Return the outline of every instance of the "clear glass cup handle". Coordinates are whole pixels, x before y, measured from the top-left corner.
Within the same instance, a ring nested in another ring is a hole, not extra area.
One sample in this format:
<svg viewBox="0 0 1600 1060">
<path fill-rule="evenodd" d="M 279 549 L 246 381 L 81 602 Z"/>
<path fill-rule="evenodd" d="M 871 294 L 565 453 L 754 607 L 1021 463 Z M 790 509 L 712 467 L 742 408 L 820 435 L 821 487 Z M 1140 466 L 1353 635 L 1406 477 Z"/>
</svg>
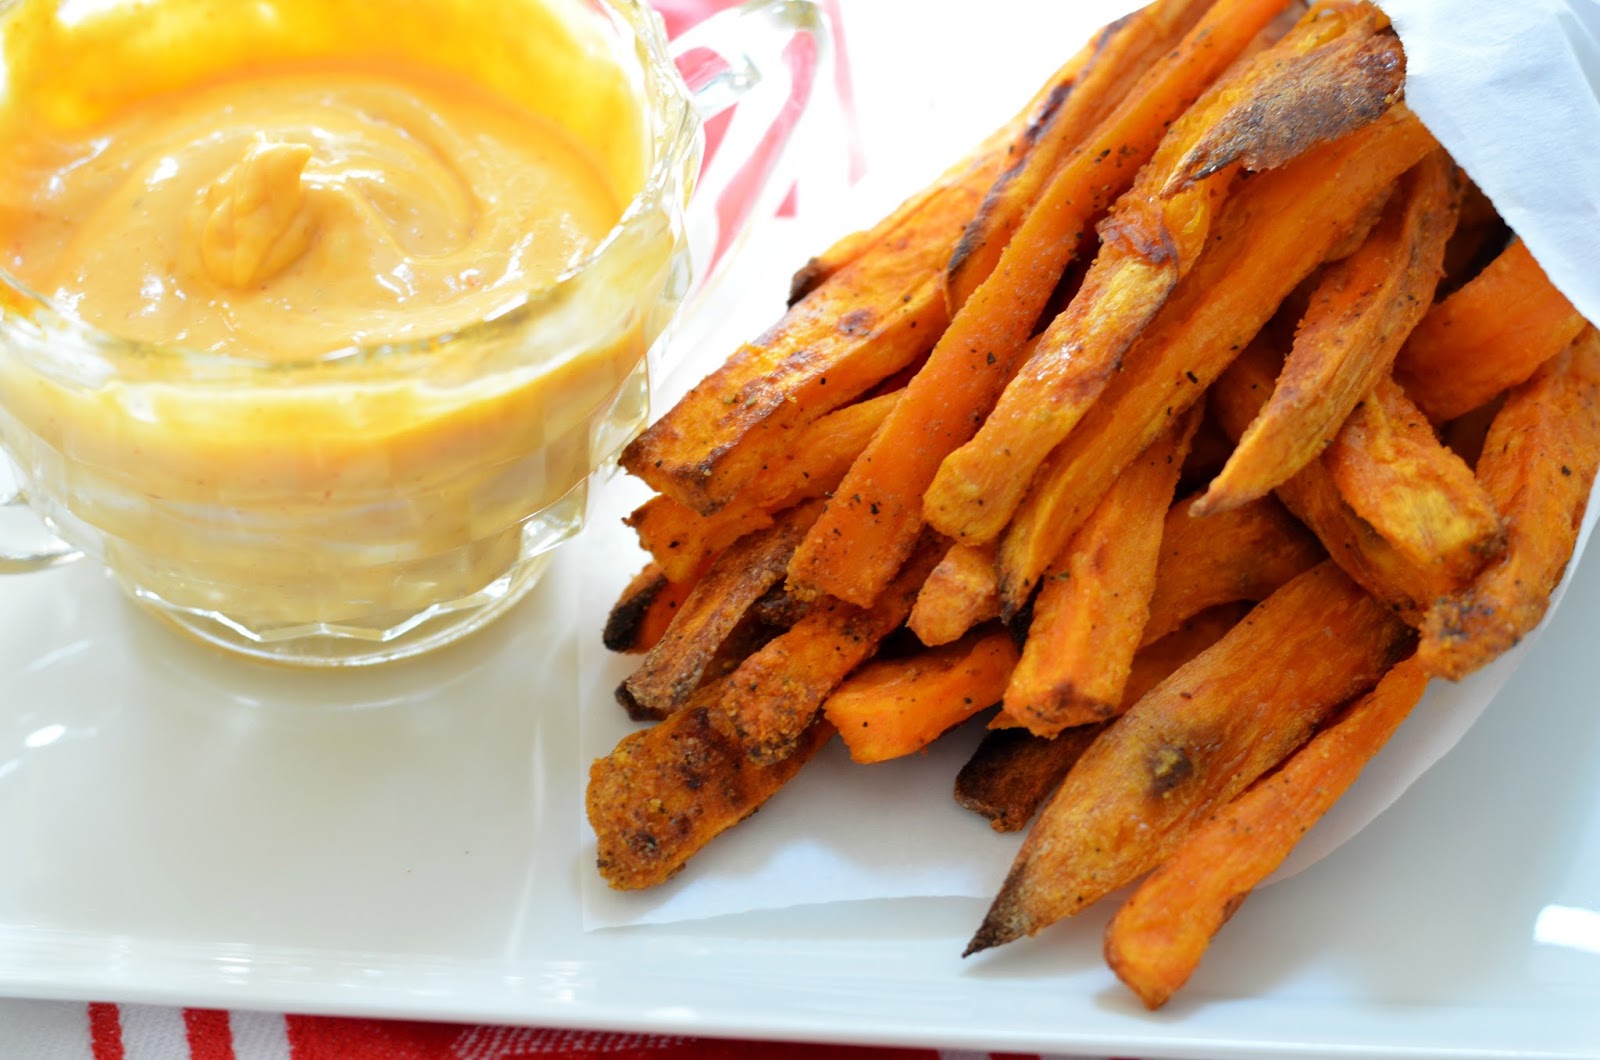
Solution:
<svg viewBox="0 0 1600 1060">
<path fill-rule="evenodd" d="M 751 0 L 713 15 L 673 39 L 669 49 L 688 86 L 702 123 L 735 108 L 708 163 L 702 172 L 686 214 L 696 281 L 707 279 L 752 220 L 774 214 L 795 178 L 793 150 L 801 121 L 832 68 L 831 39 L 826 16 L 814 0 Z"/>
<path fill-rule="evenodd" d="M 81 553 L 49 532 L 41 519 L 27 508 L 26 498 L 19 484 L 15 470 L 7 457 L 0 452 L 0 574 L 25 573 L 56 566 L 80 558 Z"/>
</svg>

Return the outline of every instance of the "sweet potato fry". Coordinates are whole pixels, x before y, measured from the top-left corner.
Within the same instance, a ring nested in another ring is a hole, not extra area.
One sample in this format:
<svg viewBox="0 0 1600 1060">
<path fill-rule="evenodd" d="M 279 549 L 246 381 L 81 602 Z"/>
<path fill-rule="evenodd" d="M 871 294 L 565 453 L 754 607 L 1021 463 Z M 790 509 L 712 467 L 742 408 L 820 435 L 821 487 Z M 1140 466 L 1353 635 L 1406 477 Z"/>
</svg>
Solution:
<svg viewBox="0 0 1600 1060">
<path fill-rule="evenodd" d="M 1103 29 L 1096 39 L 1093 54 L 1061 107 L 1023 158 L 1001 174 L 958 241 L 945 274 L 944 287 L 947 308 L 954 314 L 993 271 L 1007 243 L 1016 232 L 1033 201 L 1064 160 L 1121 101 L 1147 68 L 1188 33 L 1210 4 L 1210 0 L 1159 0 Z"/>
<path fill-rule="evenodd" d="M 1096 93 L 1084 83 L 1086 73 L 1107 63 L 1101 56 L 1116 25 L 1104 29 L 1052 75 L 1024 109 L 934 182 L 911 196 L 872 228 L 847 234 L 821 254 L 811 258 L 791 278 L 789 305 L 795 304 L 843 268 L 891 240 L 934 199 L 955 184 L 969 189 L 974 180 L 989 179 L 988 192 L 1005 180 L 1005 174 L 1019 167 L 1039 149 L 1040 142 L 1053 135 L 1061 110 L 1072 98 Z M 1089 101 L 1079 98 L 1071 107 L 1080 109 Z M 1186 0 L 1192 6 L 1202 6 L 1195 0 Z"/>
<path fill-rule="evenodd" d="M 627 690 L 626 681 L 619 685 L 614 692 L 614 698 L 631 720 L 641 723 L 658 723 L 681 712 L 709 707 L 722 694 L 729 676 L 728 668 L 714 663 L 707 667 L 708 672 L 702 683 L 687 699 L 682 705 L 671 711 L 660 711 L 651 709 L 637 702 Z M 742 641 L 751 624 L 745 621 L 725 643 L 726 647 L 751 649 L 734 641 Z"/>
<path fill-rule="evenodd" d="M 848 678 L 824 701 L 823 712 L 837 729 L 856 763 L 875 763 L 919 752 L 949 728 L 999 702 L 1019 655 L 1010 633 L 996 628 L 987 633 L 974 633 L 952 644 L 910 656 L 867 663 Z"/>
<path fill-rule="evenodd" d="M 1138 342 L 1097 403 L 1045 462 L 1001 542 L 1001 600 L 1014 603 L 1026 599 L 1046 567 L 1122 469 L 1165 428 L 1172 417 L 1193 403 L 1267 321 L 1284 298 L 1322 261 L 1328 250 L 1358 222 L 1373 199 L 1436 146 L 1422 125 L 1401 105 L 1377 121 L 1341 140 L 1316 148 L 1288 166 L 1259 175 L 1234 195 L 1214 232 L 1216 239 Z"/>
<path fill-rule="evenodd" d="M 903 564 L 922 528 L 922 496 L 943 458 L 969 438 L 992 405 L 1087 223 L 1131 182 L 1139 165 L 1152 154 L 1163 132 L 1282 7 L 1282 0 L 1218 0 L 1177 48 L 1157 64 L 1053 177 L 988 277 L 961 308 L 886 423 L 845 478 L 826 512 L 798 550 L 789 572 L 792 583 L 864 606 L 871 602 Z"/>
<path fill-rule="evenodd" d="M 947 321 L 931 272 L 953 243 L 953 231 L 971 213 L 978 191 L 963 199 L 954 193 L 940 197 L 905 226 L 897 238 L 848 265 L 788 311 L 784 319 L 753 342 L 745 344 L 622 452 L 622 467 L 697 513 L 711 513 L 726 503 L 760 473 L 760 468 L 789 445 L 788 432 L 846 403 L 931 348 Z"/>
<path fill-rule="evenodd" d="M 776 630 L 789 629 L 809 610 L 810 602 L 798 599 L 781 585 L 774 585 L 751 608 L 751 615 L 765 625 Z"/>
<path fill-rule="evenodd" d="M 1177 165 L 1162 193 L 1172 195 L 1237 163 L 1253 173 L 1281 167 L 1319 143 L 1334 140 L 1377 118 L 1402 95 L 1405 59 L 1398 38 L 1387 32 L 1388 19 L 1371 4 L 1317 3 L 1299 25 L 1316 36 L 1295 50 L 1278 49 L 1271 61 L 1279 67 L 1270 76 L 1243 83 L 1226 111 L 1211 122 Z M 1345 32 L 1336 25 L 1339 19 L 1348 19 L 1353 31 Z"/>
<path fill-rule="evenodd" d="M 811 257 L 791 275 L 787 306 L 792 308 L 839 271 L 861 258 L 918 209 L 942 186 L 942 180 L 913 195 L 871 229 L 853 231 L 843 236 L 821 253 Z M 963 168 L 974 160 L 968 158 L 958 165 Z"/>
<path fill-rule="evenodd" d="M 1176 672 L 1127 711 L 1077 762 L 1030 832 L 986 918 L 968 946 L 969 954 L 1033 933 L 1145 873 L 1169 855 L 1189 829 L 1297 748 L 1337 705 L 1371 687 L 1409 645 L 1410 631 L 1333 565 L 1326 562 L 1296 578 L 1261 604 L 1222 640 Z"/>
<path fill-rule="evenodd" d="M 874 653 L 882 639 L 905 622 L 919 589 L 943 552 L 942 546 L 929 534 L 873 606 L 862 608 L 837 599 L 818 598 L 802 619 L 745 660 L 733 674 L 727 693 L 717 702 L 712 718 L 757 764 L 774 762 L 788 755 L 827 697 L 850 672 Z"/>
<path fill-rule="evenodd" d="M 1434 423 L 1442 423 L 1486 403 L 1502 391 L 1529 378 L 1537 367 L 1570 345 L 1585 325 L 1584 319 L 1553 285 L 1522 242 L 1516 240 L 1475 278 L 1427 312 L 1396 358 L 1395 376 L 1411 398 Z"/>
<path fill-rule="evenodd" d="M 1002 710 L 990 724 L 991 730 L 958 775 L 955 792 L 957 803 L 989 819 L 992 827 L 1000 832 L 1021 830 L 1081 754 L 1109 722 L 1070 728 L 1049 739 L 1034 736 Z M 1124 688 L 1123 711 L 1183 665 L 1217 642 L 1250 610 L 1250 604 L 1226 604 L 1196 615 L 1165 637 L 1139 650 Z"/>
<path fill-rule="evenodd" d="M 832 735 L 832 727 L 820 718 L 803 735 L 788 758 L 764 767 L 749 763 L 742 751 L 711 724 L 705 707 L 683 710 L 654 727 L 628 735 L 608 756 L 592 763 L 586 795 L 587 816 L 598 838 L 598 869 L 609 885 L 620 890 L 642 889 L 666 881 L 715 837 L 754 812 L 788 782 Z"/>
<path fill-rule="evenodd" d="M 790 294 L 799 294 L 784 317 L 762 337 L 742 347 L 629 446 L 622 455 L 623 467 L 687 508 L 707 514 L 729 501 L 792 443 L 788 431 L 846 403 L 929 351 L 948 322 L 940 276 L 960 233 L 1003 168 L 1027 151 L 1068 95 L 1093 47 L 1059 69 L 1018 117 L 863 238 L 848 238 L 796 276 Z"/>
<path fill-rule="evenodd" d="M 1392 379 L 1385 378 L 1349 416 L 1321 459 L 1345 503 L 1413 564 L 1437 567 L 1452 584 L 1465 584 L 1505 549 L 1506 528 L 1488 493 L 1463 460 L 1440 443 L 1427 420 Z"/>
<path fill-rule="evenodd" d="M 741 662 L 786 628 L 785 624 L 768 622 L 773 589 L 766 593 L 737 618 L 721 640 L 703 661 L 698 678 L 698 685 L 686 698 L 661 705 L 648 704 L 635 699 L 625 679 L 614 692 L 614 697 L 632 720 L 642 722 L 660 721 L 678 711 L 700 705 L 709 705 L 719 698 L 726 679 Z"/>
<path fill-rule="evenodd" d="M 1322 543 L 1329 556 L 1356 582 L 1415 626 L 1420 623 L 1422 615 L 1434 600 L 1460 587 L 1439 564 L 1414 564 L 1346 504 L 1324 462 L 1320 459 L 1310 463 L 1276 489 L 1277 497 Z M 1211 408 L 1225 431 L 1241 433 L 1257 414 L 1271 390 L 1281 362 L 1268 343 L 1259 340 L 1237 358 L 1211 389 Z"/>
<path fill-rule="evenodd" d="M 1276 493 L 1290 511 L 1315 533 L 1330 556 L 1345 572 L 1412 626 L 1419 626 L 1423 612 L 1432 602 L 1451 590 L 1451 580 L 1442 568 L 1413 565 L 1399 551 L 1349 508 L 1322 464 L 1313 464 L 1279 487 Z"/>
<path fill-rule="evenodd" d="M 953 796 L 959 805 L 987 819 L 995 832 L 1021 831 L 1091 743 L 1106 729 L 1106 722 L 1069 729 L 1050 739 L 1035 736 L 1022 727 L 991 729 L 956 777 Z"/>
<path fill-rule="evenodd" d="M 602 635 L 603 644 L 608 650 L 619 653 L 641 653 L 649 650 L 660 640 L 672 619 L 687 597 L 697 578 L 676 582 L 670 581 L 658 565 L 651 563 L 632 579 L 609 614 Z"/>
<path fill-rule="evenodd" d="M 1195 829 L 1119 909 L 1105 931 L 1105 956 L 1112 969 L 1151 1009 L 1158 1008 L 1189 979 L 1216 932 L 1233 914 L 1251 891 L 1282 863 L 1300 839 L 1344 793 L 1420 700 L 1429 678 L 1414 657 L 1395 666 L 1370 693 L 1358 700 L 1335 724 L 1318 734 L 1281 767 Z"/>
<path fill-rule="evenodd" d="M 1252 609 L 1253 602 L 1237 601 L 1211 607 L 1186 619 L 1164 636 L 1140 647 L 1133 660 L 1117 714 L 1123 712 L 1157 684 L 1219 639 Z M 991 729 L 1022 728 L 1023 724 L 1002 708 L 989 723 Z"/>
<path fill-rule="evenodd" d="M 924 498 L 923 515 L 930 525 L 959 541 L 982 544 L 994 540 L 1017 508 L 1038 465 L 1081 418 L 1117 370 L 1122 355 L 1155 314 L 1205 243 L 1209 216 L 1224 191 L 1213 184 L 1161 215 L 1137 194 L 1126 198 L 1102 227 L 1102 249 L 1068 308 L 1052 322 L 1031 358 L 1002 393 L 997 404 L 974 437 L 948 455 L 937 470 Z M 1170 215 L 1180 208 L 1187 213 L 1181 220 Z M 1172 233 L 1193 237 L 1180 241 Z"/>
<path fill-rule="evenodd" d="M 1319 541 L 1270 496 L 1222 514 L 1201 519 L 1191 515 L 1193 496 L 1173 506 L 1165 518 L 1153 590 L 1141 645 L 1149 645 L 1182 626 L 1187 619 L 1213 606 L 1238 601 L 1260 602 L 1297 575 L 1327 558 Z"/>
<path fill-rule="evenodd" d="M 900 396 L 896 391 L 840 408 L 800 429 L 800 437 L 782 453 L 774 455 L 762 474 L 725 505 L 709 515 L 701 515 L 669 497 L 659 494 L 635 510 L 624 522 L 636 531 L 641 543 L 670 580 L 682 580 L 743 535 L 772 525 L 773 513 L 811 499 L 825 496 L 834 489 Z"/>
<path fill-rule="evenodd" d="M 764 506 L 745 503 L 732 504 L 709 515 L 702 516 L 667 496 L 656 494 L 622 521 L 635 531 L 641 546 L 650 554 L 655 565 L 668 580 L 683 581 L 736 540 L 773 525 L 773 511 Z"/>
<path fill-rule="evenodd" d="M 945 205 L 941 200 L 955 198 L 969 199 L 976 183 L 992 177 L 1021 140 L 1028 126 L 1020 114 L 1014 121 L 998 130 L 966 157 L 952 166 L 933 182 L 912 195 L 871 228 L 847 233 L 820 254 L 810 257 L 791 277 L 787 305 L 791 310 L 840 273 L 854 265 L 883 255 L 886 247 L 910 248 L 911 244 L 904 237 L 917 231 L 927 214 L 942 213 Z"/>
<path fill-rule="evenodd" d="M 727 503 L 760 474 L 763 467 L 791 444 L 791 431 L 857 398 L 878 382 L 928 352 L 945 326 L 946 318 L 932 278 L 926 275 L 927 262 L 919 261 L 888 276 L 856 276 L 874 265 L 875 256 L 850 266 L 789 312 L 817 317 L 789 328 L 781 326 L 736 353 L 623 451 L 622 467 L 687 507 L 707 515 Z M 934 236 L 919 229 L 903 238 L 933 240 Z M 951 217 L 935 227 L 940 234 L 957 220 Z"/>
<path fill-rule="evenodd" d="M 1135 657 L 1123 694 L 1121 711 L 1125 711 L 1171 674 L 1217 642 L 1253 609 L 1254 601 L 1238 600 L 1209 607 L 1185 619 L 1176 627 L 1161 637 L 1141 646 Z"/>
<path fill-rule="evenodd" d="M 1000 616 L 995 567 L 995 550 L 991 547 L 955 544 L 951 547 L 929 576 L 919 593 L 908 620 L 909 627 L 926 646 L 937 646 L 955 641 L 981 622 Z"/>
<path fill-rule="evenodd" d="M 1447 241 L 1454 228 L 1461 189 L 1453 163 L 1442 150 L 1432 154 L 1402 178 L 1378 225 L 1357 251 L 1326 269 L 1270 398 L 1241 439 L 1223 471 L 1194 506 L 1195 515 L 1215 514 L 1262 496 L 1318 456 L 1359 402 L 1389 373 L 1396 354 L 1433 299 Z"/>
<path fill-rule="evenodd" d="M 1588 326 L 1569 350 L 1539 368 L 1531 379 L 1512 390 L 1490 428 L 1476 472 L 1507 521 L 1508 543 L 1504 558 L 1459 593 L 1438 602 L 1427 614 L 1419 655 L 1427 672 L 1458 680 L 1517 644 L 1543 617 L 1570 558 L 1600 459 L 1600 331 Z"/>
<path fill-rule="evenodd" d="M 1124 355 L 1206 248 L 1213 215 L 1230 189 L 1233 170 L 1164 194 L 1193 144 L 1235 107 L 1265 95 L 1345 95 L 1350 86 L 1341 80 L 1301 81 L 1286 78 L 1300 58 L 1352 37 L 1371 38 L 1387 20 L 1367 4 L 1324 4 L 1315 9 L 1283 39 L 1213 86 L 1174 124 L 1135 183 L 1101 226 L 1101 249 L 1071 305 L 1053 321 L 974 437 L 946 457 L 928 489 L 923 512 L 930 525 L 958 541 L 985 542 L 997 536 L 1017 509 L 1039 465 L 1080 420 L 1120 367 Z M 1359 113 L 1373 121 L 1391 104 L 1402 69 L 1396 61 L 1391 84 L 1375 84 L 1371 108 L 1345 108 L 1353 121 Z M 1257 129 L 1257 138 L 1272 138 L 1269 130 Z"/>
<path fill-rule="evenodd" d="M 1038 596 L 1022 657 L 1004 693 L 1005 710 L 1037 736 L 1052 737 L 1065 728 L 1104 720 L 1118 711 L 1136 650 L 1141 641 L 1155 580 L 1164 516 L 1169 507 L 1188 445 L 1203 409 L 1196 404 L 1119 477 L 1048 574 Z"/>
<path fill-rule="evenodd" d="M 798 540 L 817 515 L 821 502 L 813 502 L 784 513 L 773 526 L 742 538 L 720 555 L 679 608 L 661 639 L 646 655 L 640 667 L 625 682 L 626 691 L 641 709 L 663 715 L 680 707 L 701 683 L 709 662 L 752 605 L 780 580 Z"/>
</svg>

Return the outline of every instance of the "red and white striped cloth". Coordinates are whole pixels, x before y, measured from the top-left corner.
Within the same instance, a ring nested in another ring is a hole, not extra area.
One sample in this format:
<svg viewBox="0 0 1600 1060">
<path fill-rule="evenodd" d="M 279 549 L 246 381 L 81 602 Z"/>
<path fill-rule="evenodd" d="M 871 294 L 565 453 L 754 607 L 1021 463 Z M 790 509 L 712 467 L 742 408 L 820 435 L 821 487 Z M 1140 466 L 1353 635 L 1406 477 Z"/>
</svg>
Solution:
<svg viewBox="0 0 1600 1060">
<path fill-rule="evenodd" d="M 86 1004 L 57 1002 L 0 1002 L 0 1055 L 38 1060 L 531 1060 L 536 1057 L 569 1060 L 911 1060 L 1040 1060 L 1037 1054 L 757 1042 L 632 1034 L 249 1013 L 139 1005 Z"/>
</svg>

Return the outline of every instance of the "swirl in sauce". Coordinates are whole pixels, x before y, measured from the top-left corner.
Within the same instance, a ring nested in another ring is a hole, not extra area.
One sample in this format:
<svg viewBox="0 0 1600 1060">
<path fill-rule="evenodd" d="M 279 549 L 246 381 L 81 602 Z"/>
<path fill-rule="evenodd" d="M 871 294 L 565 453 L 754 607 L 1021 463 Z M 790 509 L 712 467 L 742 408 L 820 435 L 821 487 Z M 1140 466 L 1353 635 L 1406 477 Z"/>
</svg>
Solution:
<svg viewBox="0 0 1600 1060">
<path fill-rule="evenodd" d="M 403 341 L 444 334 L 491 315 L 547 284 L 595 247 L 621 215 L 621 203 L 590 153 L 552 122 L 502 102 L 476 87 L 433 71 L 362 68 L 353 65 L 220 82 L 148 100 L 71 139 L 42 136 L 14 147 L 20 163 L 3 179 L 12 217 L 4 263 L 21 281 L 104 331 L 138 341 L 272 360 L 300 359 L 348 345 Z"/>
</svg>

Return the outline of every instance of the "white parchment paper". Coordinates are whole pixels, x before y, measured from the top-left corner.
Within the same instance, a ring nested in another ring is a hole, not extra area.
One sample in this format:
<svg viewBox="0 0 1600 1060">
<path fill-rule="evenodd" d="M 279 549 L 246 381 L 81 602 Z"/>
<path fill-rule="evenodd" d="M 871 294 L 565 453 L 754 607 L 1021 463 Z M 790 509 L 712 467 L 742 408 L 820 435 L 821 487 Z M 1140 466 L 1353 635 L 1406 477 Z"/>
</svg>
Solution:
<svg viewBox="0 0 1600 1060">
<path fill-rule="evenodd" d="M 1600 319 L 1600 2 L 1587 0 L 1385 0 L 1408 53 L 1408 102 L 1496 205 L 1569 299 L 1591 319 Z M 928 755 L 869 767 L 853 766 L 836 741 L 754 818 L 716 840 L 674 882 L 641 894 L 612 893 L 587 863 L 582 872 L 586 929 L 668 922 L 827 902 L 914 896 L 992 897 L 1021 839 L 994 834 L 984 821 L 956 807 L 950 795 L 954 775 L 982 733 L 972 727 L 942 739 Z M 1461 738 L 1504 684 L 1528 649 L 1528 642 L 1459 686 L 1435 681 L 1421 706 L 1335 809 L 1306 838 L 1277 878 L 1299 873 L 1366 826 Z M 585 762 L 607 753 L 633 727 L 613 701 L 612 691 L 637 660 L 610 656 L 597 637 L 611 603 L 645 558 L 619 520 L 648 494 L 638 483 L 619 477 L 596 489 L 589 528 L 577 544 L 586 572 L 579 615 L 581 694 L 580 754 Z M 678 340 L 690 353 L 657 398 L 658 410 L 778 313 L 788 271 L 825 240 L 823 224 L 787 225 L 768 230 L 740 265 L 736 282 L 704 300 Z M 1080 0 L 1087 29 L 1140 6 L 1128 0 Z M 875 201 L 870 180 L 853 204 L 855 222 L 864 222 L 894 200 Z M 1591 503 L 1577 550 L 1581 556 L 1600 510 Z M 1061 40 L 1063 58 L 1077 44 Z"/>
</svg>

